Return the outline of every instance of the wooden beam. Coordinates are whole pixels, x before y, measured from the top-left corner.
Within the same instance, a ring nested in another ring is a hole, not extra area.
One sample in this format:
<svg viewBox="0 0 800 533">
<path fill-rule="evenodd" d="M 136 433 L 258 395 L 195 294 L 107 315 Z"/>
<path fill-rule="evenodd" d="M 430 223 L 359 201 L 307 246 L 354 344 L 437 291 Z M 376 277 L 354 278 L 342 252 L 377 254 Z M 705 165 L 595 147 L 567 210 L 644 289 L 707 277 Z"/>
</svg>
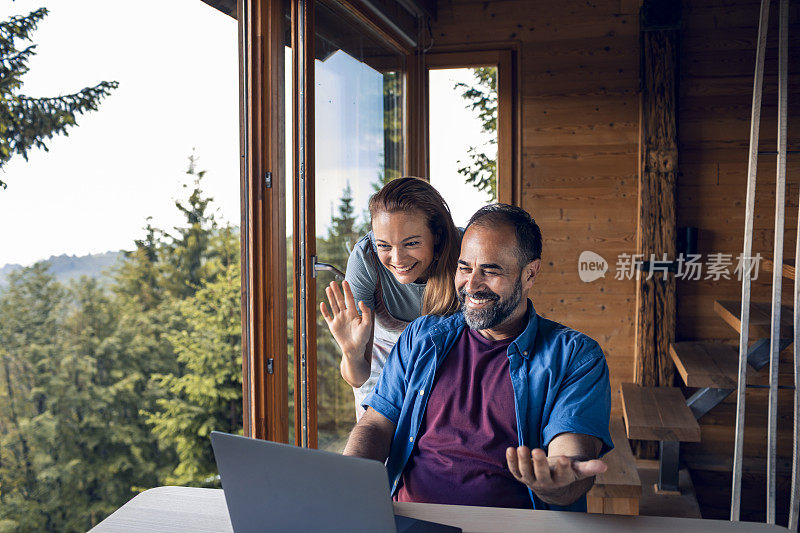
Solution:
<svg viewBox="0 0 800 533">
<path fill-rule="evenodd" d="M 418 52 L 407 56 L 406 73 L 406 106 L 407 114 L 405 122 L 406 161 L 404 174 L 428 179 L 429 175 L 428 166 L 428 139 L 429 119 L 427 111 L 428 87 L 428 72 L 423 63 L 423 54 Z"/>
<path fill-rule="evenodd" d="M 676 84 L 678 76 L 678 33 L 675 23 L 675 3 L 664 0 L 645 1 L 641 11 L 641 56 L 640 157 L 639 161 L 637 251 L 647 262 L 653 253 L 656 259 L 676 260 L 675 193 L 678 164 L 677 139 L 677 97 Z M 651 276 L 642 271 L 636 285 L 636 302 L 634 379 L 637 384 L 648 387 L 672 385 L 674 372 L 668 348 L 675 338 L 675 279 L 673 274 L 655 273 Z M 639 446 L 640 455 L 651 456 L 655 450 L 651 445 Z"/>
<path fill-rule="evenodd" d="M 305 138 L 305 208 L 306 218 L 304 239 L 306 244 L 305 252 L 306 277 L 305 291 L 307 296 L 306 319 L 307 400 L 308 428 L 308 447 L 318 448 L 317 407 L 317 334 L 316 305 L 308 305 L 315 301 L 316 287 L 313 259 L 316 255 L 315 196 L 315 111 L 314 103 L 315 95 L 315 24 L 316 0 L 304 0 L 305 11 L 302 15 L 305 19 L 306 41 L 303 48 L 304 54 L 299 63 L 305 70 L 304 77 L 305 85 L 303 89 L 304 105 L 304 116 L 297 118 L 305 122 L 304 132 Z"/>
<path fill-rule="evenodd" d="M 317 408 L 316 307 L 308 304 L 313 302 L 316 289 L 312 258 L 316 255 L 315 206 L 314 186 L 315 180 L 314 107 L 315 37 L 315 0 L 294 1 L 292 3 L 292 20 L 299 21 L 302 17 L 304 38 L 300 36 L 297 21 L 292 28 L 292 35 L 294 95 L 302 90 L 302 109 L 300 98 L 293 98 L 294 158 L 294 236 L 294 307 L 295 445 L 317 448 Z M 305 353 L 305 383 L 306 401 L 302 403 L 302 393 L 304 385 L 302 381 L 302 353 Z M 306 296 L 305 321 L 301 309 L 302 290 Z M 303 420 L 305 414 L 307 441 L 303 441 Z M 305 264 L 305 279 L 301 277 L 300 261 Z M 300 213 L 305 213 L 305 218 L 301 222 Z M 299 149 L 301 140 L 304 150 Z"/>
</svg>

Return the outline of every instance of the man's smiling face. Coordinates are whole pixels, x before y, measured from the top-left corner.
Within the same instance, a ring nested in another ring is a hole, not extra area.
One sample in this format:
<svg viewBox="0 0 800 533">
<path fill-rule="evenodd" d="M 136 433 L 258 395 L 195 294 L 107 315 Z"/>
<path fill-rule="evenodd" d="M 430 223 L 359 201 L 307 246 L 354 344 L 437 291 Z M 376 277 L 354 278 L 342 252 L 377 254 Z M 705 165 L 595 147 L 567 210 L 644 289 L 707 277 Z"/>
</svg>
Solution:
<svg viewBox="0 0 800 533">
<path fill-rule="evenodd" d="M 468 228 L 462 240 L 461 253 L 455 278 L 456 288 L 467 325 L 474 330 L 490 330 L 501 326 L 511 317 L 515 318 L 526 309 L 526 295 L 534 281 L 526 272 L 530 269 L 525 265 L 520 266 L 515 231 L 511 226 L 487 227 L 476 224 Z"/>
</svg>

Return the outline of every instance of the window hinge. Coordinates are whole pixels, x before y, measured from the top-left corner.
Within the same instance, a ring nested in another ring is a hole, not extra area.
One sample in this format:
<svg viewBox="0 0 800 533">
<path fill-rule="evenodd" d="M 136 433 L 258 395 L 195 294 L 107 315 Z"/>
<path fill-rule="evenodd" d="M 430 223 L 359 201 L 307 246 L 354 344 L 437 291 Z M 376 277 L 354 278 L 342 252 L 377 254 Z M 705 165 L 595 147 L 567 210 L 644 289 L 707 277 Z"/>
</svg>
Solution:
<svg viewBox="0 0 800 533">
<path fill-rule="evenodd" d="M 268 358 L 267 361 L 267 366 L 266 371 L 267 369 L 267 374 L 273 374 L 274 368 L 274 359 L 272 358 Z"/>
<path fill-rule="evenodd" d="M 272 173 L 268 171 L 266 171 L 264 179 L 266 188 L 271 188 L 272 186 Z"/>
</svg>

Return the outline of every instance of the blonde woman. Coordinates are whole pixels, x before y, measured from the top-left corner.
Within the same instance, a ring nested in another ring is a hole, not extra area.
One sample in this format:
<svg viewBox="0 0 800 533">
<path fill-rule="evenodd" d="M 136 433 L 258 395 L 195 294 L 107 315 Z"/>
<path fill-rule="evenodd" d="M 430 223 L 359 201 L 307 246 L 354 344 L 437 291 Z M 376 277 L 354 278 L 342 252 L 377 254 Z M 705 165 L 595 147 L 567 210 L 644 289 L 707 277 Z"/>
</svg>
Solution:
<svg viewBox="0 0 800 533">
<path fill-rule="evenodd" d="M 340 367 L 342 376 L 354 389 L 357 419 L 364 413 L 361 403 L 374 387 L 390 352 L 402 332 L 409 323 L 420 316 L 429 314 L 448 315 L 458 310 L 458 302 L 453 282 L 460 250 L 461 233 L 454 224 L 447 204 L 438 192 L 427 182 L 418 178 L 407 177 L 391 181 L 371 197 L 369 204 L 372 231 L 358 241 L 351 252 L 342 289 L 333 281 L 326 289 L 330 312 L 324 302 L 320 303 L 320 310 L 343 355 Z"/>
</svg>

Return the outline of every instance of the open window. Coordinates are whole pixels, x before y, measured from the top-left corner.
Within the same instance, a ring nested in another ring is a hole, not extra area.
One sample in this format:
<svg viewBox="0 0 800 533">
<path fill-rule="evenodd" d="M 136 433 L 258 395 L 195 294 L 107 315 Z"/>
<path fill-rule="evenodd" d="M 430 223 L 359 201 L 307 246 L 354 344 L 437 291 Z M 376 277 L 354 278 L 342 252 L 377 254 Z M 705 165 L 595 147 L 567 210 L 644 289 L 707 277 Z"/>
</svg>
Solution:
<svg viewBox="0 0 800 533">
<path fill-rule="evenodd" d="M 425 120 L 428 129 L 427 142 L 430 181 L 443 195 L 450 205 L 457 226 L 465 224 L 471 213 L 486 202 L 495 201 L 513 204 L 519 202 L 519 194 L 515 190 L 515 176 L 519 171 L 519 162 L 511 155 L 520 152 L 514 147 L 517 118 L 515 117 L 513 52 L 510 48 L 484 51 L 433 52 L 425 55 L 426 92 L 428 102 Z"/>
<path fill-rule="evenodd" d="M 369 229 L 368 198 L 387 181 L 402 175 L 429 176 L 427 88 L 429 69 L 494 66 L 498 72 L 497 198 L 511 204 L 520 201 L 512 183 L 520 165 L 514 157 L 515 128 L 512 50 L 428 54 L 417 43 L 418 15 L 397 4 L 395 13 L 379 13 L 371 7 L 349 0 L 246 0 L 240 3 L 242 49 L 243 245 L 244 372 L 246 435 L 340 451 L 356 418 L 352 389 L 340 377 L 339 366 L 341 355 L 318 310 L 327 284 L 345 270 L 351 248 Z"/>
</svg>

